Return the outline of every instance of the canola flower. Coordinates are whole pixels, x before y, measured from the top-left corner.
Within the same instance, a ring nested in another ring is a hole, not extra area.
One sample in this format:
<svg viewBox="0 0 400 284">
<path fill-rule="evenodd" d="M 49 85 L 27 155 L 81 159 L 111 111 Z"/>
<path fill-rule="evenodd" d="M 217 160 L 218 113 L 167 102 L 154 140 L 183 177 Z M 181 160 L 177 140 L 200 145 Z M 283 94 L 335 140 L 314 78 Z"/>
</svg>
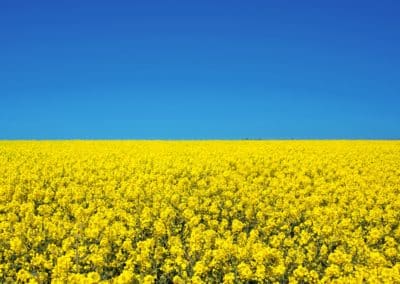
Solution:
<svg viewBox="0 0 400 284">
<path fill-rule="evenodd" d="M 0 142 L 0 283 L 249 283 L 400 283 L 400 141 L 264 141 L 150 142 L 128 141 L 18 142 Z"/>
</svg>

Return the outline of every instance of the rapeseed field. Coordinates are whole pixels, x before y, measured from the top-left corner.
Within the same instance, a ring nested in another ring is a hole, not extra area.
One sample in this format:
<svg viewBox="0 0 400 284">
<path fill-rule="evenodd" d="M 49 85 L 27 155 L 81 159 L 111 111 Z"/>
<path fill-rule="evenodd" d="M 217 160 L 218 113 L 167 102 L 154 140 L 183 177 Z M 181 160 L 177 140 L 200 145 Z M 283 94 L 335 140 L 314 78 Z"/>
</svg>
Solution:
<svg viewBox="0 0 400 284">
<path fill-rule="evenodd" d="M 266 283 L 400 283 L 400 141 L 394 141 L 106 141 L 12 142 L 2 141 L 0 145 L 0 283 Z"/>
</svg>

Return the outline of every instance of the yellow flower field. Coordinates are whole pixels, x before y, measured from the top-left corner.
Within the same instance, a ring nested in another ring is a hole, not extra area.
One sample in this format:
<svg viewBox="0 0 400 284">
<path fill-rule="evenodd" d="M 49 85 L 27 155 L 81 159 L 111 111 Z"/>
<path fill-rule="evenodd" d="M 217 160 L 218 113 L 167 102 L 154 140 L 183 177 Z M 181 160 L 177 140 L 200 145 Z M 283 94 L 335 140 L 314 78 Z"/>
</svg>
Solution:
<svg viewBox="0 0 400 284">
<path fill-rule="evenodd" d="M 168 141 L 141 142 L 137 141 L 4 142 L 0 146 L 0 283 L 146 283 L 255 283 L 400 283 L 400 141 L 377 141 Z"/>
</svg>

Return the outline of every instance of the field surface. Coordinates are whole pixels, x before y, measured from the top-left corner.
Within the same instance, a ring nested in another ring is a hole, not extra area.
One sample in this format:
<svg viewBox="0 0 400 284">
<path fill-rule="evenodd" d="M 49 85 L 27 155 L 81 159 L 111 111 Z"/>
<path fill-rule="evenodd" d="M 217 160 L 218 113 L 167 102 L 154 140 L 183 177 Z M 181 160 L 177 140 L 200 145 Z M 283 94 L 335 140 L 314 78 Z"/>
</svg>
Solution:
<svg viewBox="0 0 400 284">
<path fill-rule="evenodd" d="M 272 283 L 400 283 L 400 141 L 183 141 L 132 141 L 4 142 L 0 144 L 0 283 L 28 282 L 33 283 L 241 283 L 251 282 Z"/>
</svg>

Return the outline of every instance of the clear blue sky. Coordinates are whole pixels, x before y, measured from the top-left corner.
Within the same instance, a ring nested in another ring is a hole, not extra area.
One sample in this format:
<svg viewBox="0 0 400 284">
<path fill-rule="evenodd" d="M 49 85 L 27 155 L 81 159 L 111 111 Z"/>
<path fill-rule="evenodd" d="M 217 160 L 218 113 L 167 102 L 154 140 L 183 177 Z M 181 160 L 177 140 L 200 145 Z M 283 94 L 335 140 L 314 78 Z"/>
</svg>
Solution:
<svg viewBox="0 0 400 284">
<path fill-rule="evenodd" d="M 0 5 L 0 139 L 207 139 L 276 138 L 346 138 L 387 139 L 400 137 L 400 2 L 383 0 L 293 1 L 277 0 L 249 1 L 61 1 L 1 0 Z"/>
</svg>

